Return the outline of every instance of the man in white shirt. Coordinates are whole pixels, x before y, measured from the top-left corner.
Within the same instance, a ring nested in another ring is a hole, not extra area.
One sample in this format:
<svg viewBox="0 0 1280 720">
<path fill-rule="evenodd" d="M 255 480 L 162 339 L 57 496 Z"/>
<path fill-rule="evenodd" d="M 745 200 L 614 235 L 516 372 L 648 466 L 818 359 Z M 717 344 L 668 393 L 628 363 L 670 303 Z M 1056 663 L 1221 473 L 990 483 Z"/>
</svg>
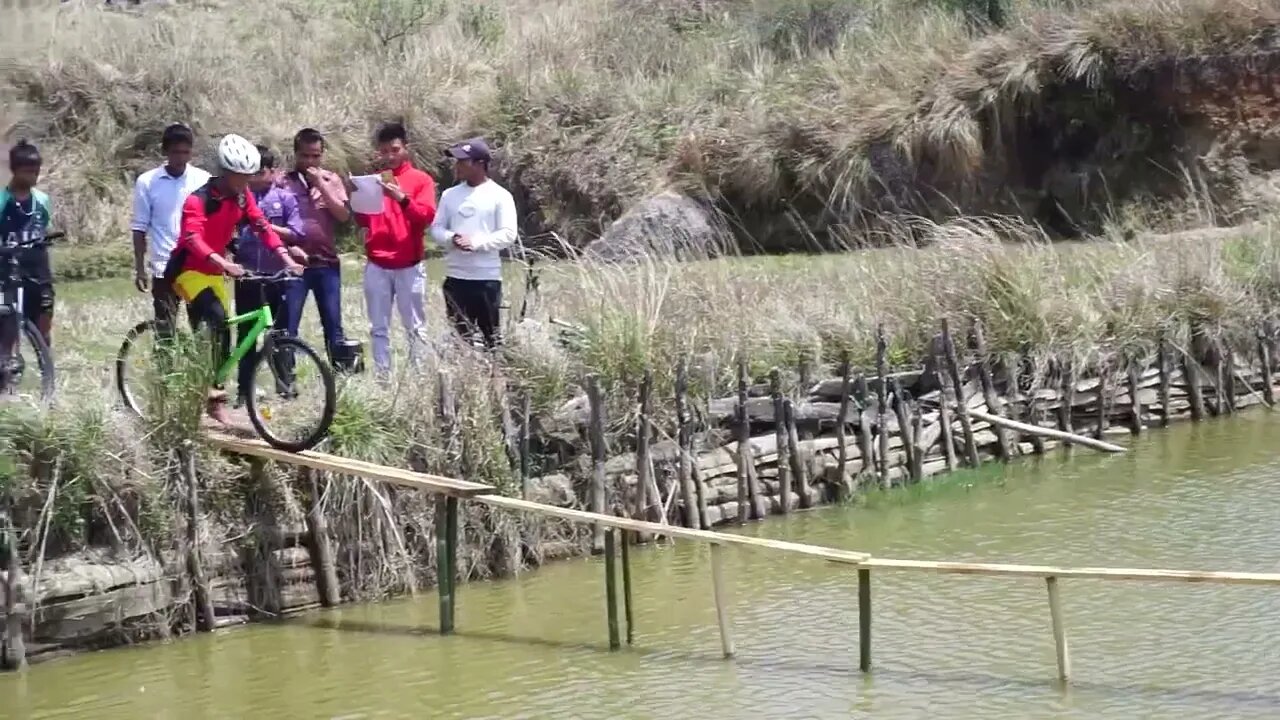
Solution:
<svg viewBox="0 0 1280 720">
<path fill-rule="evenodd" d="M 189 163 L 194 143 L 192 130 L 179 122 L 164 128 L 160 145 L 166 158 L 166 163 L 139 176 L 135 184 L 131 227 L 133 239 L 135 284 L 139 292 L 151 291 L 155 318 L 163 330 L 172 327 L 179 300 L 170 282 L 164 279 L 164 269 L 178 239 L 182 207 L 188 195 L 206 184 L 210 178 L 209 173 Z"/>
<path fill-rule="evenodd" d="M 446 250 L 446 276 L 443 287 L 447 316 L 459 335 L 475 344 L 477 329 L 486 348 L 493 349 L 499 342 L 499 309 L 501 302 L 501 251 L 511 246 L 517 239 L 517 223 L 514 199 L 509 192 L 488 177 L 490 150 L 482 138 L 474 138 L 450 147 L 446 153 L 455 160 L 454 173 L 459 183 L 443 191 L 430 232 L 433 239 Z"/>
</svg>

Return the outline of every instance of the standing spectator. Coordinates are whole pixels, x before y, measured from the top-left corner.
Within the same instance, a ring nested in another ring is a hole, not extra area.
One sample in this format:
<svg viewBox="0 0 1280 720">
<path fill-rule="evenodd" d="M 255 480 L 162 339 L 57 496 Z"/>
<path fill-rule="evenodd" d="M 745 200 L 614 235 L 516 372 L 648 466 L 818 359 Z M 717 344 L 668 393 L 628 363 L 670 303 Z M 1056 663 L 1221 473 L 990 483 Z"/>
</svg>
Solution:
<svg viewBox="0 0 1280 720">
<path fill-rule="evenodd" d="M 7 186 L 0 187 L 0 247 L 13 247 L 43 239 L 47 235 L 51 217 L 50 197 L 36 187 L 42 167 L 42 157 L 37 147 L 23 139 L 9 150 L 8 159 L 11 178 Z M 9 366 L 0 365 L 0 392 L 16 386 L 23 371 L 21 355 L 14 352 L 20 336 L 20 324 L 24 319 L 34 323 L 46 344 L 51 344 L 52 322 L 55 296 L 48 248 L 44 246 L 31 246 L 17 252 L 23 301 L 23 317 L 0 317 L 0 362 Z"/>
<path fill-rule="evenodd" d="M 455 176 L 460 182 L 444 191 L 431 231 L 433 237 L 446 251 L 446 276 L 443 287 L 447 315 L 458 334 L 476 344 L 477 329 L 485 347 L 492 349 L 499 344 L 499 311 L 501 303 L 501 251 L 511 246 L 517 239 L 517 221 L 514 200 L 510 192 L 488 177 L 491 152 L 483 138 L 474 138 L 450 147 L 447 152 L 455 161 Z"/>
<path fill-rule="evenodd" d="M 295 135 L 293 142 L 295 167 L 280 182 L 283 191 L 294 199 L 303 227 L 296 243 L 310 259 L 301 282 L 290 283 L 287 289 L 288 296 L 286 325 L 290 334 L 297 335 L 308 292 L 314 293 L 330 362 L 334 362 L 336 349 L 345 339 L 341 313 L 341 287 L 340 264 L 336 248 L 336 229 L 339 224 L 347 222 L 351 218 L 346 190 L 340 176 L 321 167 L 325 149 L 325 140 L 320 132 L 312 128 L 304 128 Z"/>
<path fill-rule="evenodd" d="M 410 362 L 416 364 L 420 359 L 426 338 L 424 297 L 425 293 L 424 236 L 434 217 L 436 209 L 434 179 L 411 164 L 405 128 L 400 123 L 388 123 L 376 132 L 376 143 L 383 175 L 381 183 L 384 193 L 382 213 L 370 215 L 356 213 L 356 222 L 366 230 L 364 243 L 367 257 L 363 280 L 367 311 L 371 325 L 372 347 L 376 375 L 385 378 L 391 371 L 389 330 L 393 304 L 397 309 L 408 337 Z"/>
<path fill-rule="evenodd" d="M 266 146 L 256 145 L 260 158 L 260 171 L 247 183 L 257 205 L 292 257 L 304 265 L 309 257 L 298 244 L 304 232 L 296 198 L 280 185 L 275 154 Z M 296 336 L 296 327 L 288 328 L 288 321 L 294 314 L 290 305 L 295 300 L 300 305 L 306 295 L 295 298 L 290 290 L 302 282 L 267 282 L 256 279 L 237 278 L 235 282 L 234 299 L 236 315 L 241 315 L 261 308 L 265 302 L 270 308 L 275 322 L 274 328 Z M 284 263 L 280 256 L 266 247 L 258 234 L 247 224 L 239 229 L 235 258 L 237 263 L 247 270 L 260 274 L 274 274 L 284 269 Z M 241 360 L 238 367 L 238 406 L 246 401 L 242 390 L 249 386 L 253 360 L 251 353 Z M 251 329 L 248 323 L 237 325 L 237 344 L 244 342 Z M 290 368 L 284 368 L 283 383 L 291 383 Z"/>
<path fill-rule="evenodd" d="M 139 176 L 135 184 L 131 227 L 133 238 L 135 285 L 139 292 L 151 291 L 155 317 L 163 333 L 172 328 L 179 301 L 171 284 L 164 277 L 164 269 L 178 240 L 181 210 L 186 197 L 209 181 L 209 173 L 189 163 L 194 145 L 194 136 L 190 128 L 179 122 L 164 128 L 160 146 L 166 158 L 166 163 Z"/>
</svg>

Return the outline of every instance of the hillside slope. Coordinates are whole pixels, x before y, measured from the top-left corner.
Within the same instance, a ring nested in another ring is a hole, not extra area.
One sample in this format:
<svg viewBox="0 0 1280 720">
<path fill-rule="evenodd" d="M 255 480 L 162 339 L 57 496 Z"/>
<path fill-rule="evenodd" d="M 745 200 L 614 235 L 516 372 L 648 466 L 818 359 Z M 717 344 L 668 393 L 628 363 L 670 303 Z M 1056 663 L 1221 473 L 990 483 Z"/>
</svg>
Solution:
<svg viewBox="0 0 1280 720">
<path fill-rule="evenodd" d="M 1277 3 L 1252 0 L 1016 0 L 1000 32 L 967 19 L 960 0 L 610 0 L 480 2 L 453 0 L 287 0 L 277 3 L 199 3 L 116 11 L 90 4 L 26 10 L 0 33 L 0 81 L 11 138 L 24 133 L 45 143 L 52 161 L 47 184 L 60 200 L 61 216 L 81 241 L 121 240 L 130 178 L 155 162 L 159 128 L 178 118 L 193 123 L 206 143 L 231 130 L 285 149 L 294 130 L 312 124 L 330 134 L 338 167 L 360 169 L 374 124 L 393 117 L 409 122 L 421 161 L 447 183 L 447 169 L 436 149 L 466 134 L 486 133 L 504 149 L 499 174 L 518 193 L 530 237 L 583 245 L 636 202 L 673 187 L 726 213 L 745 248 L 777 251 L 861 240 L 879 213 L 962 214 L 1011 213 L 1036 220 L 1063 236 L 1097 229 L 1109 219 L 1143 224 L 1172 215 L 1129 212 L 1171 199 L 1189 200 L 1201 217 L 1232 218 L 1270 200 L 1267 177 L 1280 161 L 1276 137 Z"/>
</svg>

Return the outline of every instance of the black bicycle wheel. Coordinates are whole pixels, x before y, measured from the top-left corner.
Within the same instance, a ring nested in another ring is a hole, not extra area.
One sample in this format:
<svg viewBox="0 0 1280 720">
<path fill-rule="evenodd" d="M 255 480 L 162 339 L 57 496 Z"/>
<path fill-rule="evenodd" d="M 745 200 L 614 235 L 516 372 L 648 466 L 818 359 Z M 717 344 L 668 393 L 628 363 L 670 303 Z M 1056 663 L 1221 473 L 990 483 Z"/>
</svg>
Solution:
<svg viewBox="0 0 1280 720">
<path fill-rule="evenodd" d="M 271 341 L 271 352 L 258 351 L 253 361 L 253 371 L 249 378 L 249 387 L 242 390 L 250 420 L 258 434 L 272 446 L 291 452 L 299 452 L 315 446 L 327 435 L 336 407 L 336 389 L 333 371 L 315 350 L 297 338 L 278 336 Z M 300 378 L 319 380 L 322 390 L 321 398 L 309 398 L 296 390 Z M 259 387 L 259 371 L 267 369 L 274 387 Z"/>
<path fill-rule="evenodd" d="M 155 335 L 155 320 L 150 320 L 141 322 L 129 330 L 117 354 L 116 363 L 116 384 L 117 390 L 125 407 L 139 417 L 143 415 L 140 399 L 136 394 L 128 376 L 128 361 L 134 354 L 134 348 L 141 345 L 144 351 L 153 346 Z"/>
<path fill-rule="evenodd" d="M 52 400 L 55 388 L 54 366 L 52 352 L 34 323 L 24 319 L 20 323 L 21 336 L 16 348 L 16 356 L 0 358 L 0 363 L 7 366 L 0 369 L 0 391 L 10 395 L 36 395 L 41 403 L 47 403 Z"/>
</svg>

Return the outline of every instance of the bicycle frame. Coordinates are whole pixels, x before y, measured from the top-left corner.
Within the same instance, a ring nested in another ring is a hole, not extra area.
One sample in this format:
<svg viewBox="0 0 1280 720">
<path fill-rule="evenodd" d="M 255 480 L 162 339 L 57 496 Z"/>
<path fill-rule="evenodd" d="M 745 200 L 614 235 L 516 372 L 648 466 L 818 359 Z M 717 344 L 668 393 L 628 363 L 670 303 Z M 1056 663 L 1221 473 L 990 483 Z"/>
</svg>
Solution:
<svg viewBox="0 0 1280 720">
<path fill-rule="evenodd" d="M 216 382 L 223 383 L 237 367 L 240 361 L 248 355 L 264 332 L 274 324 L 274 318 L 267 304 L 259 308 L 250 312 L 228 318 L 226 322 L 229 329 L 248 323 L 252 323 L 248 336 L 237 346 L 233 350 L 227 360 L 217 371 L 215 378 Z"/>
</svg>

